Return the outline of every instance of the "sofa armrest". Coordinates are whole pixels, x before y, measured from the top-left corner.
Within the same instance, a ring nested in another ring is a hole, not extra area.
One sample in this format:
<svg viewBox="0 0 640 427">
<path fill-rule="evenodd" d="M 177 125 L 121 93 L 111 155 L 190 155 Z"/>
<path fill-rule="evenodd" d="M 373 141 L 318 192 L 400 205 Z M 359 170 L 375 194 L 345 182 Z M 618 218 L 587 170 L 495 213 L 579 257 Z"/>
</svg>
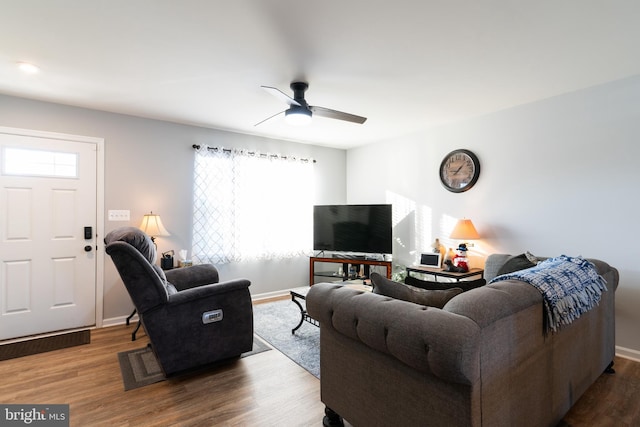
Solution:
<svg viewBox="0 0 640 427">
<path fill-rule="evenodd" d="M 506 254 L 490 254 L 487 258 L 485 262 L 484 273 L 484 278 L 486 279 L 487 283 L 497 276 L 500 269 L 511 256 L 512 255 Z"/>
<path fill-rule="evenodd" d="M 619 282 L 619 272 L 616 268 L 611 266 L 607 263 L 603 261 L 596 259 L 588 259 L 596 268 L 598 272 L 603 278 L 607 283 L 607 290 L 616 292 Z"/>
<path fill-rule="evenodd" d="M 218 283 L 219 281 L 219 276 L 218 271 L 212 264 L 203 264 L 193 266 L 173 269 L 165 271 L 167 281 L 174 285 L 178 291 L 209 284 Z"/>
<path fill-rule="evenodd" d="M 338 285 L 324 283 L 312 286 L 306 298 L 308 314 L 319 321 L 322 329 L 329 328 L 376 351 L 388 354 L 415 369 L 435 375 L 446 381 L 464 384 L 471 384 L 477 381 L 480 375 L 479 350 L 480 328 L 471 320 L 462 316 L 435 308 L 427 307 L 383 296 Z"/>
<path fill-rule="evenodd" d="M 536 288 L 524 282 L 513 280 L 507 280 L 471 290 L 461 294 L 452 299 L 444 306 L 443 310 L 463 316 L 475 322 L 480 328 L 484 328 L 496 322 L 514 315 L 519 312 L 538 305 L 542 308 L 542 296 Z"/>
</svg>

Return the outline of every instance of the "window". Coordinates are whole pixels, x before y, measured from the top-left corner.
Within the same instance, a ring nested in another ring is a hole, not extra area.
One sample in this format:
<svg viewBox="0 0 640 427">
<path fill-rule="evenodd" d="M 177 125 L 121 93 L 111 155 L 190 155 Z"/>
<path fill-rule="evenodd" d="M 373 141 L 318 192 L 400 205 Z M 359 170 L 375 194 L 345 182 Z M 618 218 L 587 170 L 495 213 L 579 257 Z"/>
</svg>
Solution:
<svg viewBox="0 0 640 427">
<path fill-rule="evenodd" d="M 78 154 L 74 153 L 50 151 L 7 147 L 3 149 L 2 164 L 2 175 L 46 177 L 67 178 L 78 178 L 78 173 L 77 165 L 78 161 Z"/>
<path fill-rule="evenodd" d="M 311 250 L 313 203 L 313 161 L 278 156 L 208 147 L 203 147 L 196 151 L 194 169 L 194 203 L 192 260 L 198 263 L 223 263 L 246 260 L 287 258 L 309 254 Z"/>
</svg>

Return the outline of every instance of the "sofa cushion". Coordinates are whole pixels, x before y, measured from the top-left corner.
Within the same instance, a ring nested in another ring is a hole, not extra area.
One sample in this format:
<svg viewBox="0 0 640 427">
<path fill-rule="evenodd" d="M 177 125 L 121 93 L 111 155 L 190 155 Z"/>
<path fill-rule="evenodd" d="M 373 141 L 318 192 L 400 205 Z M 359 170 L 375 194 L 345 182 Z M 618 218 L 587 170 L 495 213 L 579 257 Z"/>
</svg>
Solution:
<svg viewBox="0 0 640 427">
<path fill-rule="evenodd" d="M 154 264 L 152 266 L 160 278 L 167 292 L 167 295 L 171 295 L 176 293 L 178 292 L 175 286 L 168 281 L 166 277 L 165 272 L 158 266 Z"/>
<path fill-rule="evenodd" d="M 458 287 L 446 289 L 433 290 L 423 289 L 390 280 L 378 273 L 371 273 L 371 279 L 373 287 L 373 292 L 396 299 L 407 301 L 426 306 L 441 308 L 451 299 L 464 291 Z"/>
</svg>

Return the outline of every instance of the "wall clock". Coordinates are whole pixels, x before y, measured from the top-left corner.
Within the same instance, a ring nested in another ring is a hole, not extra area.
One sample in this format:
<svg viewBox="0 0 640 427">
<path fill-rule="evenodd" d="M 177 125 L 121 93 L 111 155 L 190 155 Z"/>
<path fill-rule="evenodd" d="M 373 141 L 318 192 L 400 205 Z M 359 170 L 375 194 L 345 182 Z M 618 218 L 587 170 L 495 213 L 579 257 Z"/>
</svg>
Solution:
<svg viewBox="0 0 640 427">
<path fill-rule="evenodd" d="M 446 155 L 442 161 L 439 173 L 441 182 L 446 189 L 452 192 L 457 193 L 466 191 L 473 187 L 477 181 L 480 173 L 480 164 L 476 155 L 470 151 L 465 149 L 457 149 Z"/>
</svg>

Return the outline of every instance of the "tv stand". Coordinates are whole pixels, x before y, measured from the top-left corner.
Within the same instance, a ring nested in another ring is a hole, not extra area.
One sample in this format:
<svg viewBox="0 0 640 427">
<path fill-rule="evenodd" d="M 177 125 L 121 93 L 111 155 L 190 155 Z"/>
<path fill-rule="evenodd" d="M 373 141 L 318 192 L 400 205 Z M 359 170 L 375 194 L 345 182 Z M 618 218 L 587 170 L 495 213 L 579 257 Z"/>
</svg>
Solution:
<svg viewBox="0 0 640 427">
<path fill-rule="evenodd" d="M 340 258 L 334 257 L 330 258 L 324 257 L 310 257 L 310 269 L 309 286 L 313 286 L 314 282 L 314 277 L 331 277 L 335 279 L 339 279 L 343 281 L 355 279 L 369 279 L 370 266 L 384 266 L 386 269 L 386 277 L 391 279 L 392 265 L 391 261 L 374 260 L 363 258 L 353 259 L 355 258 Z M 343 272 L 341 275 L 336 272 L 315 272 L 315 263 L 319 263 L 317 262 L 342 264 Z M 349 276 L 349 265 L 364 265 L 364 276 Z"/>
</svg>

